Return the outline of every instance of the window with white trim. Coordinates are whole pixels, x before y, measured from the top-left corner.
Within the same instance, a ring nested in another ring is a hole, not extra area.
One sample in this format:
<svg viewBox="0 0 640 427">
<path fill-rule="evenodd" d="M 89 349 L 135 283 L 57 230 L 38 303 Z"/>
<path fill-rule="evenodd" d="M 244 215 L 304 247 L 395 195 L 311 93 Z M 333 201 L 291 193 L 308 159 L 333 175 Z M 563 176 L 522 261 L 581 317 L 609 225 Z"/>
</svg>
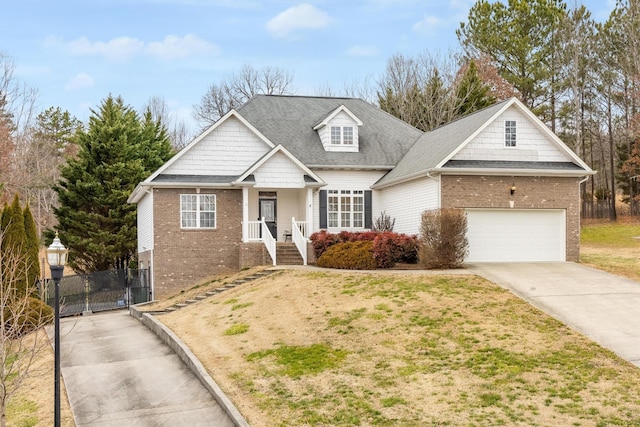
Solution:
<svg viewBox="0 0 640 427">
<path fill-rule="evenodd" d="M 216 194 L 181 194 L 180 201 L 181 228 L 193 228 L 212 229 L 216 228 Z"/>
<path fill-rule="evenodd" d="M 505 120 L 505 147 L 516 147 L 516 121 L 512 120 Z"/>
<path fill-rule="evenodd" d="M 354 145 L 354 131 L 352 126 L 331 126 L 331 145 Z"/>
<path fill-rule="evenodd" d="M 328 227 L 346 228 L 364 228 L 364 191 L 360 190 L 327 190 L 327 223 Z"/>
</svg>

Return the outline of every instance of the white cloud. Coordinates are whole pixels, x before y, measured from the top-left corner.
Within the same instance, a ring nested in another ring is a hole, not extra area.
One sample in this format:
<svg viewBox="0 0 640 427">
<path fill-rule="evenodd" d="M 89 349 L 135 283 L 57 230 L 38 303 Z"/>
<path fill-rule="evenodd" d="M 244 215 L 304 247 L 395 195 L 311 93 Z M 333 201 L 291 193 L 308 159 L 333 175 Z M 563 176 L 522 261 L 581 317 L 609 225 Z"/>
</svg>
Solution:
<svg viewBox="0 0 640 427">
<path fill-rule="evenodd" d="M 352 47 L 347 50 L 347 54 L 351 56 L 357 56 L 366 57 L 375 56 L 379 53 L 375 47 L 367 46 L 361 46 L 357 45 Z"/>
<path fill-rule="evenodd" d="M 219 47 L 193 34 L 188 34 L 183 37 L 172 35 L 168 35 L 161 41 L 146 42 L 125 36 L 112 39 L 106 42 L 98 41 L 92 41 L 83 36 L 68 43 L 68 49 L 72 55 L 87 56 L 101 56 L 110 61 L 123 62 L 137 55 L 144 54 L 164 60 L 169 60 L 179 58 L 184 58 L 194 55 L 220 52 Z M 44 45 L 49 47 L 64 46 L 63 40 L 52 36 L 45 39 Z"/>
<path fill-rule="evenodd" d="M 118 61 L 123 61 L 142 51 L 145 42 L 132 38 L 126 37 L 121 37 L 115 38 L 107 42 L 91 42 L 87 37 L 81 37 L 70 42 L 69 47 L 72 54 L 81 55 L 94 55 L 103 56 L 109 60 Z"/>
<path fill-rule="evenodd" d="M 307 3 L 303 3 L 285 10 L 267 22 L 266 26 L 268 31 L 276 38 L 281 38 L 285 37 L 295 30 L 304 29 L 320 29 L 329 25 L 331 20 L 330 16 L 326 13 Z"/>
<path fill-rule="evenodd" d="M 67 82 L 64 86 L 65 90 L 72 91 L 80 90 L 85 88 L 92 87 L 95 83 L 92 77 L 85 73 L 79 73 Z"/>
<path fill-rule="evenodd" d="M 424 14 L 423 19 L 413 25 L 414 31 L 424 34 L 433 34 L 442 23 L 441 19 L 435 16 Z"/>
<path fill-rule="evenodd" d="M 187 57 L 193 55 L 212 53 L 219 53 L 219 48 L 215 45 L 208 42 L 192 34 L 181 37 L 170 35 L 160 42 L 151 42 L 146 45 L 145 52 L 150 55 L 167 60 Z"/>
</svg>

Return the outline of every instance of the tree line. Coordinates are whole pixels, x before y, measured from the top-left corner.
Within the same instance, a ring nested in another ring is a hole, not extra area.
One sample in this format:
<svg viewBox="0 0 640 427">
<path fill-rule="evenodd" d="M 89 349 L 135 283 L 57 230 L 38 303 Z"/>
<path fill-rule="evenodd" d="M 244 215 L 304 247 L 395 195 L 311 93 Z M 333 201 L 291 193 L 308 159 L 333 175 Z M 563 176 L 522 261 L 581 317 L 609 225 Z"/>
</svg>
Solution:
<svg viewBox="0 0 640 427">
<path fill-rule="evenodd" d="M 469 9 L 468 18 L 456 31 L 460 50 L 441 55 L 428 52 L 412 56 L 397 53 L 389 58 L 381 74 L 339 88 L 319 87 L 314 95 L 360 97 L 422 130 L 426 131 L 515 95 L 599 173 L 581 185 L 582 199 L 587 202 L 608 202 L 610 218 L 616 219 L 615 195 L 622 195 L 632 213 L 640 213 L 637 179 L 640 174 L 638 78 L 640 74 L 640 22 L 637 0 L 619 0 L 606 22 L 596 22 L 585 5 L 568 5 L 560 0 L 479 0 Z M 127 195 L 142 180 L 194 137 L 185 124 L 171 116 L 163 98 L 155 96 L 137 112 L 119 96 L 108 95 L 84 123 L 55 105 L 36 113 L 37 92 L 13 77 L 13 60 L 0 52 L 0 202 L 11 200 L 16 193 L 31 208 L 39 238 L 57 231 L 71 251 L 70 261 L 79 272 L 124 266 L 135 257 L 135 208 L 126 204 Z M 202 130 L 256 94 L 295 94 L 294 73 L 274 67 L 255 68 L 249 65 L 211 85 L 192 111 Z"/>
</svg>

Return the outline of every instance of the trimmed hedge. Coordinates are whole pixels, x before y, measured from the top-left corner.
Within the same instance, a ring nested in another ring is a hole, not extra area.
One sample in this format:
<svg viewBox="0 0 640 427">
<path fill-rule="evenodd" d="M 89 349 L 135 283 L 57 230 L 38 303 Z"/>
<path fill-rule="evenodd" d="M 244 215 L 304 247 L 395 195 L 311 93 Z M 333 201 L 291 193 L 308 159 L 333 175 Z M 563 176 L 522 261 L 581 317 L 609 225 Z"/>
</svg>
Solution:
<svg viewBox="0 0 640 427">
<path fill-rule="evenodd" d="M 321 267 L 330 268 L 346 269 L 367 270 L 375 269 L 377 266 L 376 260 L 373 255 L 373 241 L 357 241 L 351 242 L 339 243 L 331 246 L 318 258 L 317 265 Z"/>
<path fill-rule="evenodd" d="M 337 234 L 330 233 L 325 230 L 311 234 L 310 238 L 316 257 L 318 260 L 332 247 L 340 244 L 367 241 L 372 243 L 372 255 L 376 263 L 377 268 L 389 268 L 394 266 L 397 262 L 410 263 L 417 263 L 419 244 L 417 237 L 393 232 L 376 232 L 372 231 L 358 232 L 353 232 L 343 231 Z"/>
</svg>

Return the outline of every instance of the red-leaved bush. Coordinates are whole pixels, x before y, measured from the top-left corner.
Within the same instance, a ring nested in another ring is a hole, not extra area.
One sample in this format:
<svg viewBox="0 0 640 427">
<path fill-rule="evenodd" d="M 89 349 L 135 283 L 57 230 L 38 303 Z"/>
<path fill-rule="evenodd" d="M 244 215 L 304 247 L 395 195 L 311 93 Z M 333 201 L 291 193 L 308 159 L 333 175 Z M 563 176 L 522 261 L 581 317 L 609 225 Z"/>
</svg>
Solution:
<svg viewBox="0 0 640 427">
<path fill-rule="evenodd" d="M 419 245 L 417 236 L 410 236 L 393 232 L 376 232 L 372 231 L 358 232 L 341 231 L 337 234 L 328 233 L 325 229 L 310 236 L 316 257 L 318 260 L 331 246 L 342 243 L 368 241 L 372 241 L 372 252 L 378 268 L 389 268 L 394 266 L 397 262 L 410 263 L 416 263 L 418 259 L 418 249 Z"/>
</svg>

